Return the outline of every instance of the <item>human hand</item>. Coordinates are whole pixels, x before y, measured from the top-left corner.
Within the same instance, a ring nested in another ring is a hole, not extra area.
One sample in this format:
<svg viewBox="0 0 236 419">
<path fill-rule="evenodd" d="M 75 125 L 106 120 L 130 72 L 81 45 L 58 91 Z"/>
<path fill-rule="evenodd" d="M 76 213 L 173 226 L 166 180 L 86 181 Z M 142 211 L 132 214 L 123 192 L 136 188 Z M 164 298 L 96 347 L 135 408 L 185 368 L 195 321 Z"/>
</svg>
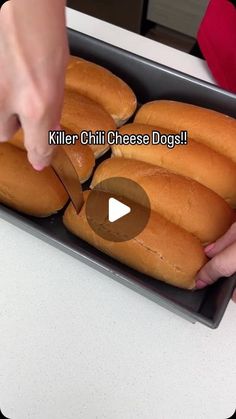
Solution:
<svg viewBox="0 0 236 419">
<path fill-rule="evenodd" d="M 41 170 L 50 163 L 53 147 L 48 145 L 48 130 L 59 129 L 64 90 L 65 71 L 68 60 L 68 47 L 65 23 L 65 0 L 42 0 L 36 3 L 29 0 L 12 0 L 5 3 L 0 11 L 0 142 L 8 141 L 19 127 L 21 125 L 24 131 L 24 137 L 25 147 L 28 153 L 28 159 L 36 170 Z"/>
<path fill-rule="evenodd" d="M 205 250 L 206 255 L 211 259 L 200 271 L 197 276 L 196 281 L 196 288 L 201 289 L 213 283 L 221 277 L 229 277 L 236 272 L 236 223 L 234 223 L 226 233 L 219 239 L 214 243 L 206 247 Z M 234 302 L 236 302 L 236 289 L 233 295 Z"/>
</svg>

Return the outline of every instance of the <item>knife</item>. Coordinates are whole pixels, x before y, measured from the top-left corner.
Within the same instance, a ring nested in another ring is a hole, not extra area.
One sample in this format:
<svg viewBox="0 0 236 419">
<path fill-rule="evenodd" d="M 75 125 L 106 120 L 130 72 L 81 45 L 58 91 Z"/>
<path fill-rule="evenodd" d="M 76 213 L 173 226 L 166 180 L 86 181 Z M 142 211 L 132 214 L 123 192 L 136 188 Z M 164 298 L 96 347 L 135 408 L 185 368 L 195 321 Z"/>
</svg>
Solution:
<svg viewBox="0 0 236 419">
<path fill-rule="evenodd" d="M 74 206 L 78 214 L 84 203 L 83 193 L 79 177 L 73 164 L 66 153 L 61 146 L 57 146 L 54 153 L 51 165 L 57 175 L 63 184 Z"/>
</svg>

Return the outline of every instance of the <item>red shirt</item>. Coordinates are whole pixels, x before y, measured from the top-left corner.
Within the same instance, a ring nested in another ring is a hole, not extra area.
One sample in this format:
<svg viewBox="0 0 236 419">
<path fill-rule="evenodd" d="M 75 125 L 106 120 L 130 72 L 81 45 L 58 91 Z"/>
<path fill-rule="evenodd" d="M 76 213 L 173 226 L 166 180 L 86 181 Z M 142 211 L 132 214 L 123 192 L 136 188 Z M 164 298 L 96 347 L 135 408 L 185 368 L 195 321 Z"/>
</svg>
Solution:
<svg viewBox="0 0 236 419">
<path fill-rule="evenodd" d="M 220 86 L 232 92 L 236 93 L 236 8 L 233 1 L 225 0 L 211 0 L 208 7 L 198 33 L 198 42 L 203 55 L 205 58 L 214 77 Z"/>
</svg>

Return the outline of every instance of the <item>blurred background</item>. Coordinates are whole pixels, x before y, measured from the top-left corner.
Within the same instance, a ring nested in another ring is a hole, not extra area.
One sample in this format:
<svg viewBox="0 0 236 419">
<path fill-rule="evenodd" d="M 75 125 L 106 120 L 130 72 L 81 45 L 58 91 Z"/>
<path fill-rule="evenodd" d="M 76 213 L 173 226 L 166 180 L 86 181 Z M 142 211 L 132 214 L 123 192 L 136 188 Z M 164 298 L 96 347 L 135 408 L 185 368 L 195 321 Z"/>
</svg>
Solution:
<svg viewBox="0 0 236 419">
<path fill-rule="evenodd" d="M 202 58 L 201 52 L 196 44 L 196 39 L 198 28 L 208 6 L 210 0 L 67 0 L 67 6 L 79 11 L 116 25 L 178 49 Z M 5 2 L 0 0 L 0 6 Z"/>
<path fill-rule="evenodd" d="M 198 28 L 208 5 L 209 0 L 68 0 L 67 5 L 72 8 L 140 34 L 165 44 L 186 52 L 194 52 Z M 198 50 L 195 54 L 198 55 Z"/>
</svg>

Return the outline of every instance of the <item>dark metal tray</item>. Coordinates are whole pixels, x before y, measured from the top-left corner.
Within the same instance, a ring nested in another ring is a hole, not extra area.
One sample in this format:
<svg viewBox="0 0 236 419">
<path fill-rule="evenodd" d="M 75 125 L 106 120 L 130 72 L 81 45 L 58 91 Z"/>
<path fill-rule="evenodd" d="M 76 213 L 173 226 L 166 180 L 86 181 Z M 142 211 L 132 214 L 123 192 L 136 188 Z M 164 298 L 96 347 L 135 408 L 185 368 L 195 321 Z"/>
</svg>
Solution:
<svg viewBox="0 0 236 419">
<path fill-rule="evenodd" d="M 219 325 L 236 284 L 236 275 L 227 279 L 222 279 L 212 286 L 204 290 L 194 292 L 182 290 L 168 285 L 141 274 L 110 258 L 68 232 L 62 224 L 62 212 L 46 219 L 39 219 L 22 215 L 1 205 L 0 210 L 0 217 L 6 220 L 84 262 L 90 266 L 116 280 L 172 311 L 193 322 L 198 321 L 214 329 Z M 75 31 L 68 30 L 69 40 L 72 53 L 100 64 L 108 68 L 126 81 L 134 89 L 140 103 L 160 98 L 179 100 L 211 108 L 236 117 L 236 96 L 209 84 L 115 47 Z"/>
</svg>

